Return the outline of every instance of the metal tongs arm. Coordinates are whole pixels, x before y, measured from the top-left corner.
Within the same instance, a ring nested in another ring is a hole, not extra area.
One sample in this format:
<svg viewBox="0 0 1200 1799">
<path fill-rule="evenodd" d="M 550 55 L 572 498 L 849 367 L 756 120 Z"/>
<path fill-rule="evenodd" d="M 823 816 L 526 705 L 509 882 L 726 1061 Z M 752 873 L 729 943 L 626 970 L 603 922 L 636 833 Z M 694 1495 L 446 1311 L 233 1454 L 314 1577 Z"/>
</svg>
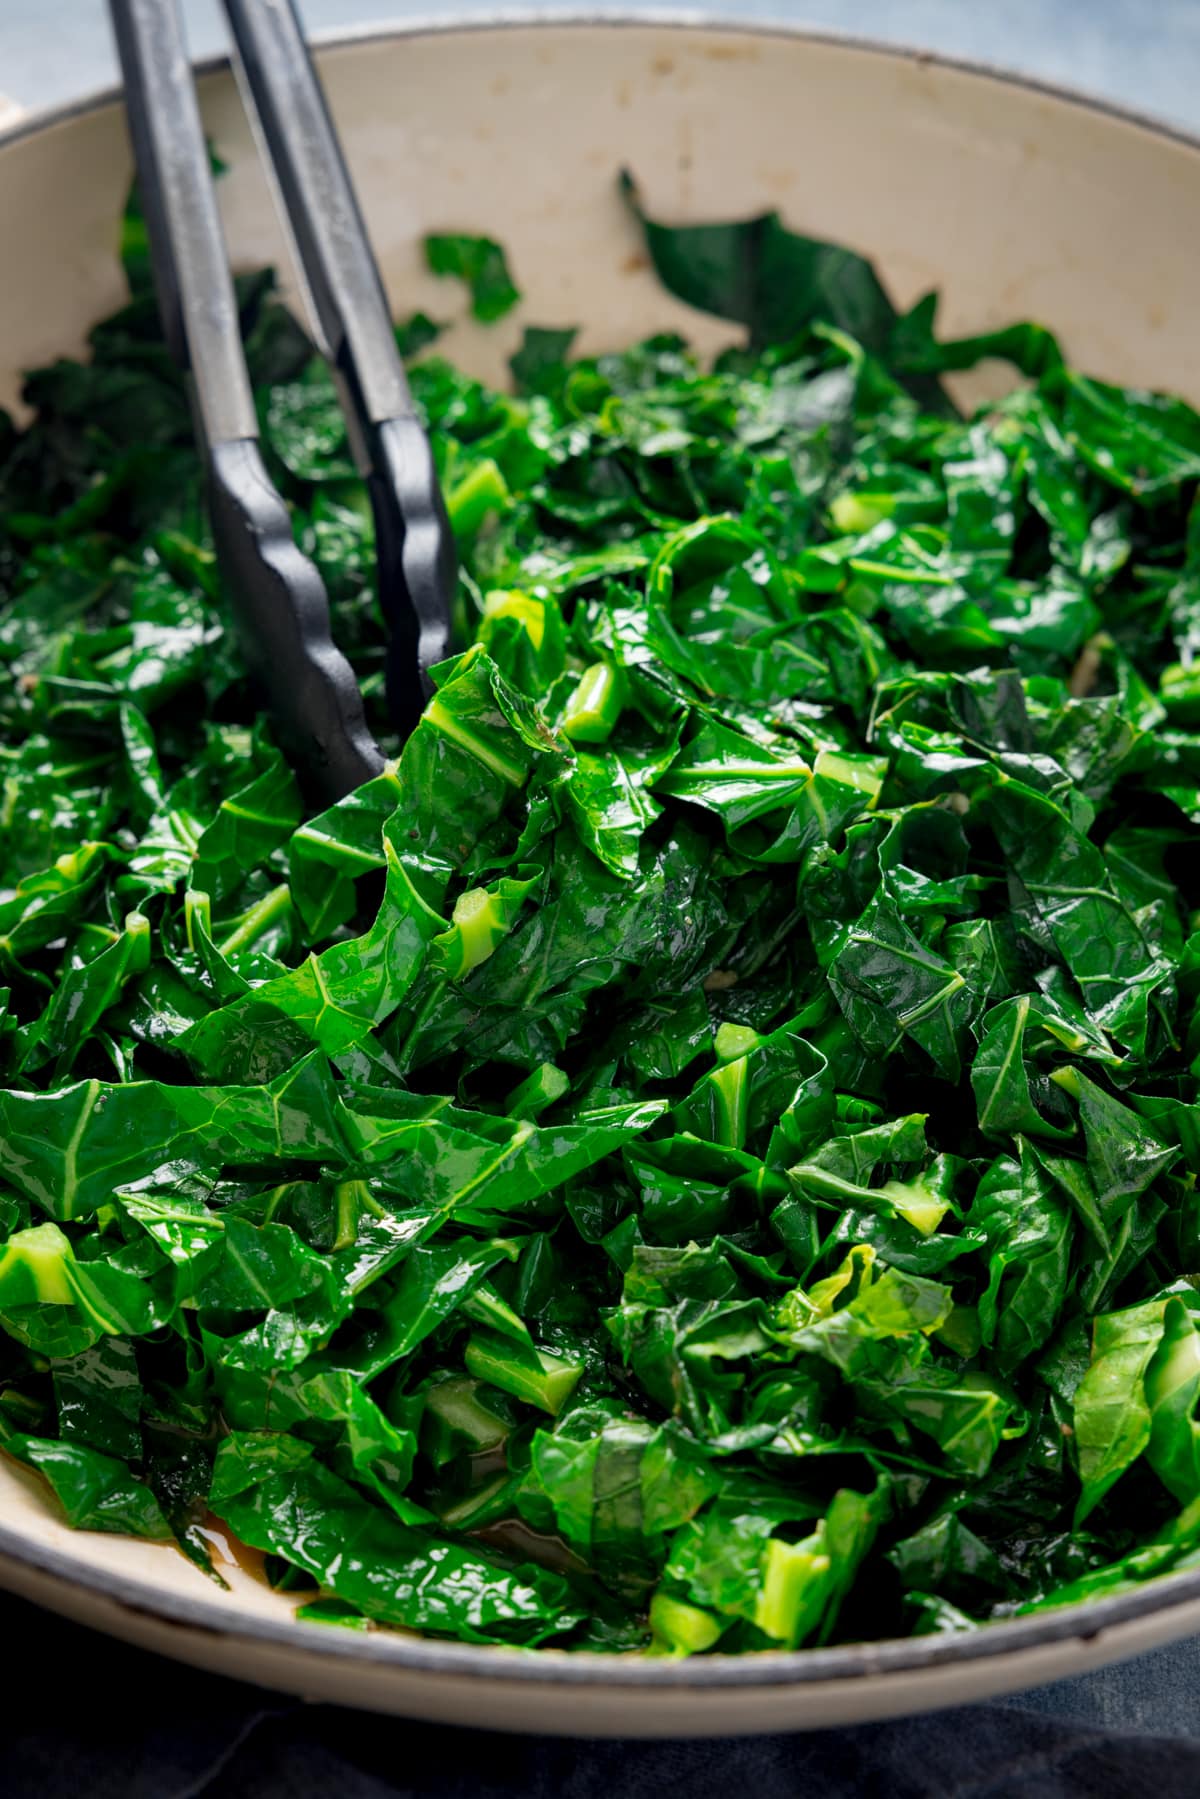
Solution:
<svg viewBox="0 0 1200 1799">
<path fill-rule="evenodd" d="M 218 563 L 252 672 L 262 684 L 284 744 L 310 787 L 323 801 L 339 797 L 385 766 L 370 733 L 352 668 L 332 640 L 328 597 L 318 570 L 294 542 L 288 510 L 267 473 L 194 82 L 176 0 L 110 0 L 159 305 L 169 346 L 187 378 L 205 467 Z M 365 227 L 296 13 L 288 0 L 226 0 L 244 92 L 273 175 L 312 310 L 314 328 L 337 381 L 358 466 L 368 482 L 374 512 L 380 601 L 389 632 L 387 684 L 395 724 L 406 735 L 431 689 L 428 669 L 449 651 L 455 556 L 428 441 L 415 414 Z"/>
<path fill-rule="evenodd" d="M 390 635 L 388 692 L 398 727 L 407 730 L 432 689 L 428 670 L 450 650 L 450 602 L 457 573 L 454 546 L 427 437 L 413 407 L 383 287 L 338 137 L 292 0 L 224 0 L 243 96 L 267 160 L 307 294 L 312 325 L 339 385 L 356 462 L 368 485 L 375 518 L 379 598 Z"/>
</svg>

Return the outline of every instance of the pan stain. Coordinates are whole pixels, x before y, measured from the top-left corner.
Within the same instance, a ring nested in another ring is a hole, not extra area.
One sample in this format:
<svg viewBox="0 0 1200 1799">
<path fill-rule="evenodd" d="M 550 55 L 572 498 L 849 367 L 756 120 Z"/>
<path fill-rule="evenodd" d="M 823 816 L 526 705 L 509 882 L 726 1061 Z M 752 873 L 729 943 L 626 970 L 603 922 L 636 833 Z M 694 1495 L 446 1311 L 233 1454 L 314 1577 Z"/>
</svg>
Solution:
<svg viewBox="0 0 1200 1799">
<path fill-rule="evenodd" d="M 215 1514 L 209 1513 L 194 1530 L 207 1546 L 214 1562 L 238 1569 L 259 1584 L 269 1586 L 265 1569 L 265 1553 L 241 1542 Z"/>
<path fill-rule="evenodd" d="M 778 168 L 760 167 L 756 172 L 759 179 L 766 188 L 778 193 L 785 193 L 795 187 L 797 176 L 797 170 L 790 165 Z"/>
</svg>

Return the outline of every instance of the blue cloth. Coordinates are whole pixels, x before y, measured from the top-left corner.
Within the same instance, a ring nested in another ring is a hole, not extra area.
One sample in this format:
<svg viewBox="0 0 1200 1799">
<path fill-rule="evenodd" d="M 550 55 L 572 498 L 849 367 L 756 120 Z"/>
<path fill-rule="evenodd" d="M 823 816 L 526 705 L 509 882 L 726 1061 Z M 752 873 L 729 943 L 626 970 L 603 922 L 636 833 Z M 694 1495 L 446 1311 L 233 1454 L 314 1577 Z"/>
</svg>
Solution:
<svg viewBox="0 0 1200 1799">
<path fill-rule="evenodd" d="M 1200 1792 L 1200 1743 L 1194 1696 L 1200 1688 L 1200 1641 L 1002 1702 L 845 1730 L 731 1740 L 639 1742 L 555 1740 L 448 1729 L 311 1705 L 196 1672 L 114 1643 L 12 1599 L 0 1600 L 0 1631 L 7 1649 L 0 1756 L 0 1791 L 6 1799 L 360 1799 L 688 1799 L 722 1799 L 746 1790 L 756 1799 L 1154 1799 L 1194 1799 Z"/>
</svg>

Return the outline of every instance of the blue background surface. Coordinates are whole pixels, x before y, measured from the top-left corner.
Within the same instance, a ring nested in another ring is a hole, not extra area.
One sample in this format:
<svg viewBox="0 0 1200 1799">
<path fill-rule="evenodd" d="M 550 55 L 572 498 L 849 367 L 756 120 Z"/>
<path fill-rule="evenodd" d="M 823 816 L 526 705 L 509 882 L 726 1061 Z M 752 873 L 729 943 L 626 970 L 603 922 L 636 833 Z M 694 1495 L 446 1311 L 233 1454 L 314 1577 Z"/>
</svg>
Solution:
<svg viewBox="0 0 1200 1799">
<path fill-rule="evenodd" d="M 338 1799 L 419 1793 L 522 1799 L 658 1794 L 667 1786 L 701 1799 L 751 1783 L 759 1799 L 800 1791 L 946 1799 L 1021 1794 L 1021 1799 L 1170 1798 L 1200 1793 L 1200 1639 L 1120 1667 L 988 1706 L 851 1732 L 723 1745 L 539 1745 L 529 1739 L 487 1739 L 359 1721 L 350 1714 L 298 1712 L 226 1683 L 204 1681 L 96 1640 L 0 1599 L 0 1632 L 36 1651 L 26 1663 L 29 1691 L 8 1707 L 0 1784 L 10 1799 L 78 1794 L 199 1799 L 200 1794 L 321 1794 Z M 685 10 L 730 19 L 782 19 L 982 60 L 1078 88 L 1200 131 L 1200 0 L 857 0 L 853 7 L 830 0 L 718 0 Z M 104 0 L 0 0 L 0 93 L 24 107 L 45 107 L 112 83 L 116 73 Z M 313 33 L 407 17 L 479 16 L 504 9 L 480 0 L 302 0 Z M 85 1685 L 99 1658 L 109 1701 L 96 1714 L 60 1704 L 61 1684 L 40 1677 L 50 1665 L 76 1669 Z M 196 56 L 222 48 L 223 34 L 214 0 L 182 0 Z M 637 9 L 595 0 L 593 14 Z M 413 1753 L 430 1757 L 428 1777 L 414 1768 Z M 550 4 L 539 9 L 547 16 L 584 8 Z M 389 1739 L 398 1749 L 392 1770 L 381 1747 Z M 42 1692 L 59 1697 L 41 1709 Z"/>
<path fill-rule="evenodd" d="M 692 0 L 683 10 L 728 18 L 781 19 L 929 48 L 1015 68 L 1046 80 L 1061 81 L 1200 130 L 1200 0 L 854 0 Z M 116 80 L 104 0 L 0 0 L 0 91 L 26 106 L 42 106 Z M 360 23 L 412 17 L 475 16 L 504 10 L 497 0 L 301 0 L 305 17 L 313 33 Z M 182 0 L 194 53 L 198 55 L 218 50 L 225 40 L 215 0 Z M 577 4 L 541 6 L 543 13 L 586 10 L 595 14 L 638 10 L 637 0 L 577 0 Z"/>
</svg>

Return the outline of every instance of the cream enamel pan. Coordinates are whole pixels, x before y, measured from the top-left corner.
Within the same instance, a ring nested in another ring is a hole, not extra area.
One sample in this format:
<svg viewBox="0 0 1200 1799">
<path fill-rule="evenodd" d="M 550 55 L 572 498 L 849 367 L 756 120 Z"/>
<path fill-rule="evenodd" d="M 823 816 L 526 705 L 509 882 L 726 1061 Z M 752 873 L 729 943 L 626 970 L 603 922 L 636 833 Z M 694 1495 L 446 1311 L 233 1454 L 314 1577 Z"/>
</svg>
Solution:
<svg viewBox="0 0 1200 1799">
<path fill-rule="evenodd" d="M 422 270 L 419 239 L 426 230 L 485 230 L 504 241 L 526 302 L 514 317 L 486 333 L 462 324 L 442 343 L 472 371 L 499 381 L 524 323 L 583 325 L 582 350 L 613 348 L 657 329 L 681 329 L 703 348 L 728 341 L 728 330 L 669 299 L 654 282 L 615 189 L 618 166 L 635 171 L 653 215 L 677 221 L 726 218 L 777 207 L 791 226 L 869 252 L 900 305 L 934 286 L 943 292 L 942 330 L 973 333 L 1029 315 L 1055 329 L 1075 363 L 1111 381 L 1176 390 L 1199 404 L 1200 145 L 1153 123 L 1055 91 L 913 53 L 790 32 L 670 19 L 544 21 L 506 14 L 494 23 L 415 26 L 328 42 L 320 61 L 396 309 L 446 315 L 448 293 Z M 565 1734 L 710 1735 L 835 1725 L 953 1704 L 1072 1675 L 1200 1630 L 1200 1571 L 1153 1581 L 1132 1593 L 957 1635 L 686 1662 L 481 1648 L 295 1622 L 291 1602 L 233 1563 L 224 1594 L 173 1549 L 66 1528 L 37 1479 L 4 1461 L 0 1466 L 0 1583 L 63 1614 L 184 1661 L 307 1696 L 438 1721 Z M 22 123 L 0 136 L 0 406 L 16 404 L 22 369 L 82 349 L 88 327 L 123 300 L 115 227 L 131 169 L 119 103 L 112 94 Z M 229 70 L 210 65 L 201 79 L 207 128 L 232 170 L 221 186 L 227 232 L 239 266 L 287 261 Z M 1005 372 L 982 370 L 969 392 L 999 391 Z"/>
</svg>

